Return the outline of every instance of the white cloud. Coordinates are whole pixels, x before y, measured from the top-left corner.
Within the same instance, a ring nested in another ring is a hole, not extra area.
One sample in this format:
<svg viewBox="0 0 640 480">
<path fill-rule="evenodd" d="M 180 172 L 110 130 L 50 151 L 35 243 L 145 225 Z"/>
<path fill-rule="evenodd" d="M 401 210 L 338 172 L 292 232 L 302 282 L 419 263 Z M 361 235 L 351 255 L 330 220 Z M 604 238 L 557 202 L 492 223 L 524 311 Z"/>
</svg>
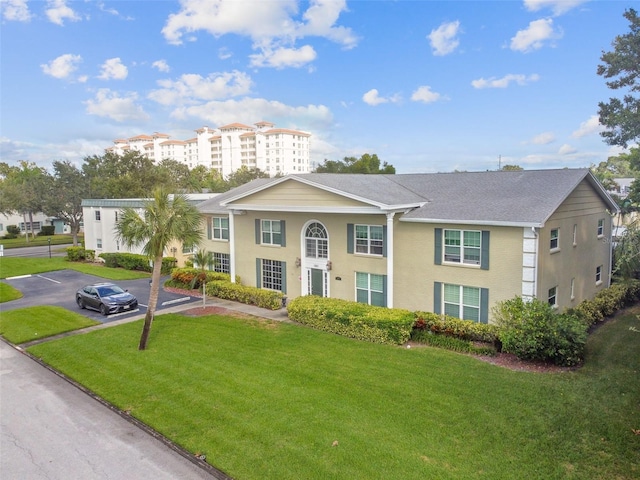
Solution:
<svg viewBox="0 0 640 480">
<path fill-rule="evenodd" d="M 63 25 L 65 20 L 78 21 L 81 19 L 77 13 L 66 4 L 66 0 L 47 0 L 48 7 L 45 11 L 47 17 L 51 22 L 61 26 Z"/>
<path fill-rule="evenodd" d="M 534 137 L 531 141 L 532 144 L 543 145 L 549 144 L 555 142 L 556 138 L 555 134 L 552 132 L 544 132 Z"/>
<path fill-rule="evenodd" d="M 482 78 L 474 80 L 470 83 L 475 89 L 496 88 L 507 88 L 511 83 L 515 83 L 521 86 L 524 86 L 532 82 L 538 81 L 541 78 L 536 74 L 527 75 L 519 74 L 508 74 L 501 78 L 491 77 L 487 79 Z"/>
<path fill-rule="evenodd" d="M 122 97 L 118 93 L 108 89 L 100 89 L 96 94 L 95 99 L 85 101 L 87 114 L 110 118 L 118 122 L 131 121 L 147 120 L 149 117 L 140 106 L 136 104 L 138 98 L 136 93 L 130 93 Z"/>
<path fill-rule="evenodd" d="M 280 69 L 287 67 L 301 67 L 315 60 L 317 55 L 314 49 L 310 45 L 306 45 L 298 49 L 292 48 L 278 48 L 274 50 L 267 48 L 263 49 L 259 54 L 250 55 L 251 62 L 251 66 L 256 67 L 274 67 Z"/>
<path fill-rule="evenodd" d="M 328 128 L 333 125 L 333 117 L 329 109 L 325 105 L 290 106 L 277 101 L 271 101 L 264 99 L 247 97 L 239 100 L 213 101 L 198 105 L 181 107 L 175 110 L 172 114 L 173 118 L 184 119 L 191 117 L 195 117 L 210 124 L 221 125 L 237 122 L 242 122 L 250 124 L 258 119 L 263 119 L 267 118 L 279 126 L 314 131 Z"/>
<path fill-rule="evenodd" d="M 433 50 L 434 55 L 443 56 L 451 53 L 458 47 L 459 43 L 457 36 L 460 32 L 460 24 L 459 20 L 454 22 L 444 23 L 436 29 L 431 31 L 427 37 L 430 41 L 431 46 Z"/>
<path fill-rule="evenodd" d="M 0 3 L 0 7 L 2 14 L 2 18 L 7 21 L 15 21 L 28 22 L 32 17 L 27 4 L 27 0 L 2 0 Z"/>
<path fill-rule="evenodd" d="M 577 152 L 577 149 L 568 144 L 563 144 L 560 148 L 558 152 L 558 154 L 563 155 L 569 155 Z"/>
<path fill-rule="evenodd" d="M 128 70 L 126 66 L 122 63 L 120 57 L 110 59 L 106 60 L 101 67 L 101 73 L 98 78 L 105 80 L 115 79 L 116 80 L 122 80 L 127 78 L 128 74 Z"/>
<path fill-rule="evenodd" d="M 412 102 L 413 101 L 427 103 L 432 103 L 442 99 L 442 95 L 436 92 L 431 91 L 431 86 L 419 86 L 413 93 L 411 97 Z"/>
<path fill-rule="evenodd" d="M 374 106 L 385 103 L 398 103 L 401 99 L 400 95 L 396 94 L 390 97 L 380 97 L 378 89 L 371 89 L 363 95 L 362 100 L 369 105 Z"/>
<path fill-rule="evenodd" d="M 599 118 L 597 115 L 593 115 L 586 121 L 581 123 L 579 128 L 573 132 L 571 136 L 574 138 L 580 138 L 585 136 L 597 134 L 604 130 L 604 128 L 599 122 Z"/>
<path fill-rule="evenodd" d="M 589 0 L 524 0 L 524 5 L 527 10 L 535 12 L 545 8 L 550 8 L 555 16 L 559 16 L 584 3 Z"/>
<path fill-rule="evenodd" d="M 81 55 L 65 54 L 58 57 L 46 64 L 42 64 L 40 65 L 44 73 L 58 79 L 63 79 L 68 77 L 78 68 L 78 64 L 82 61 Z"/>
<path fill-rule="evenodd" d="M 158 60 L 154 62 L 153 61 L 152 67 L 157 69 L 157 70 L 161 72 L 165 72 L 165 73 L 170 71 L 170 67 L 164 59 L 160 60 Z"/>
<path fill-rule="evenodd" d="M 163 105 L 174 105 L 193 104 L 203 100 L 207 101 L 224 99 L 244 95 L 250 92 L 252 84 L 251 78 L 245 72 L 233 71 L 234 72 L 213 73 L 206 77 L 196 74 L 184 74 L 177 80 L 161 80 L 157 83 L 163 88 L 150 92 L 149 98 Z"/>
<path fill-rule="evenodd" d="M 511 41 L 510 48 L 516 51 L 520 51 L 525 53 L 542 48 L 546 42 L 561 38 L 563 33 L 559 30 L 554 30 L 553 19 L 540 19 L 530 22 L 527 29 L 518 31 Z"/>
<path fill-rule="evenodd" d="M 346 0 L 312 0 L 300 19 L 297 0 L 282 0 L 275 2 L 245 2 L 234 0 L 182 0 L 180 11 L 168 17 L 162 32 L 168 42 L 174 44 L 181 44 L 185 34 L 203 31 L 217 37 L 228 34 L 234 34 L 248 37 L 253 40 L 253 49 L 259 53 L 251 57 L 255 66 L 264 66 L 280 68 L 291 66 L 297 67 L 314 59 L 316 55 L 310 46 L 296 47 L 296 41 L 307 36 L 314 36 L 326 38 L 341 45 L 345 48 L 353 48 L 358 41 L 350 29 L 336 25 L 339 15 L 346 10 Z"/>
<path fill-rule="evenodd" d="M 233 55 L 229 50 L 227 47 L 221 47 L 218 51 L 218 58 L 222 60 L 225 60 L 232 57 Z"/>
</svg>

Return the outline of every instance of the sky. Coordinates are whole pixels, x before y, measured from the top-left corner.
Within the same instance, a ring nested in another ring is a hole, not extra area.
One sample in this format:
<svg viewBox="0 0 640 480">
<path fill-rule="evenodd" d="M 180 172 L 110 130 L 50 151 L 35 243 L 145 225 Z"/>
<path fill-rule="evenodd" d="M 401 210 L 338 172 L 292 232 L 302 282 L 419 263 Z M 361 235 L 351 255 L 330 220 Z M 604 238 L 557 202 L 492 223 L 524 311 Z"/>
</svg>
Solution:
<svg viewBox="0 0 640 480">
<path fill-rule="evenodd" d="M 603 51 L 611 51 L 615 37 L 631 31 L 623 11 L 640 6 L 632 1 L 544 0 L 462 1 L 374 0 L 184 0 L 178 1 L 0 0 L 0 161 L 16 166 L 21 159 L 49 169 L 55 160 L 68 160 L 80 167 L 87 156 L 100 155 L 117 139 L 159 132 L 181 141 L 195 137 L 197 128 L 269 121 L 280 127 L 311 132 L 311 160 L 316 164 L 371 153 L 395 167 L 398 173 L 496 170 L 503 165 L 518 165 L 526 169 L 589 167 L 625 151 L 607 145 L 599 134 L 598 103 L 621 94 L 608 88 L 596 71 Z"/>
</svg>

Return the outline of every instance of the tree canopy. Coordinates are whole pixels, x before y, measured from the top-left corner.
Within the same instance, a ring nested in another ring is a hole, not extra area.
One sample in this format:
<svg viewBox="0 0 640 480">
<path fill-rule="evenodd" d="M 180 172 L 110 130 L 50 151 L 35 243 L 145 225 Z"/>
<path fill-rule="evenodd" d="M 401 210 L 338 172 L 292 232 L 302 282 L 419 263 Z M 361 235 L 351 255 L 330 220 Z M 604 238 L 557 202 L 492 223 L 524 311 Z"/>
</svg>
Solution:
<svg viewBox="0 0 640 480">
<path fill-rule="evenodd" d="M 359 158 L 353 157 L 346 157 L 341 161 L 326 160 L 314 170 L 317 173 L 348 173 L 371 174 L 396 174 L 396 168 L 386 162 L 382 163 L 376 154 L 371 155 L 366 153 Z"/>
<path fill-rule="evenodd" d="M 640 84 L 639 80 L 640 76 L 640 18 L 635 10 L 631 8 L 622 14 L 630 22 L 630 32 L 616 37 L 613 42 L 613 51 L 603 52 L 600 59 L 603 63 L 597 66 L 597 74 L 608 80 L 606 84 L 611 90 L 620 90 L 621 98 L 610 98 L 608 102 L 599 102 L 599 121 L 606 128 L 601 134 L 607 144 L 621 146 L 625 148 L 631 143 L 637 142 L 640 138 Z"/>
</svg>

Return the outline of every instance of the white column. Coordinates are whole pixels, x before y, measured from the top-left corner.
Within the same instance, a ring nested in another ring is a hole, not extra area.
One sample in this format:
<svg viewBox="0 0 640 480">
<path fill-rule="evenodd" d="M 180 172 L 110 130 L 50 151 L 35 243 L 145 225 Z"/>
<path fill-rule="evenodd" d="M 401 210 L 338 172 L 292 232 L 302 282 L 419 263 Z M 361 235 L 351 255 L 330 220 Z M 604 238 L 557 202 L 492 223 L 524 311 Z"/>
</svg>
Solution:
<svg viewBox="0 0 640 480">
<path fill-rule="evenodd" d="M 234 211 L 230 209 L 229 214 L 229 252 L 230 260 L 229 258 L 230 267 L 230 271 L 231 283 L 235 283 L 236 272 L 235 261 L 235 232 Z"/>
<path fill-rule="evenodd" d="M 390 212 L 386 214 L 387 222 L 387 308 L 393 308 L 394 288 L 394 234 L 393 221 L 395 212 Z"/>
</svg>

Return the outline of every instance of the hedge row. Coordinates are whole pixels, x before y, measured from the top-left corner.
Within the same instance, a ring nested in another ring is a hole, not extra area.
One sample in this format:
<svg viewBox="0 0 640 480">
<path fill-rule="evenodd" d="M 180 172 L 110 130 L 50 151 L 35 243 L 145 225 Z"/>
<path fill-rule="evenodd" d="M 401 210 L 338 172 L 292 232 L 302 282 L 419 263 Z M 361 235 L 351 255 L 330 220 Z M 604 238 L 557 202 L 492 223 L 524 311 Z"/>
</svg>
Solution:
<svg viewBox="0 0 640 480">
<path fill-rule="evenodd" d="M 67 259 L 70 261 L 82 262 L 83 261 L 93 261 L 95 257 L 95 250 L 88 250 L 83 247 L 77 246 L 78 247 L 73 247 L 67 247 L 66 250 Z"/>
<path fill-rule="evenodd" d="M 125 253 L 102 253 L 98 256 L 105 261 L 105 266 L 112 268 L 122 268 L 127 270 L 151 272 L 153 268 L 152 263 L 148 256 L 139 254 Z M 161 270 L 162 274 L 168 274 L 175 265 L 176 261 L 175 257 L 165 257 L 162 261 L 162 265 Z"/>
<path fill-rule="evenodd" d="M 496 347 L 487 345 L 483 346 L 475 346 L 472 341 L 441 334 L 435 334 L 428 330 L 414 330 L 411 337 L 412 341 L 423 344 L 463 353 L 469 353 L 479 355 L 490 355 L 492 356 L 496 354 Z"/>
<path fill-rule="evenodd" d="M 289 318 L 293 320 L 320 330 L 338 334 L 361 340 L 384 344 L 402 344 L 409 340 L 414 322 L 414 314 L 408 310 L 372 306 L 351 301 L 313 296 L 303 296 L 293 299 L 287 306 Z"/>
<path fill-rule="evenodd" d="M 171 272 L 171 280 L 172 286 L 194 289 L 201 287 L 203 281 L 207 283 L 215 281 L 225 281 L 230 282 L 230 274 L 210 271 L 202 271 L 201 269 L 193 268 L 174 268 Z M 236 275 L 236 282 L 240 284 L 240 277 Z"/>
<path fill-rule="evenodd" d="M 624 282 L 614 283 L 608 288 L 599 292 L 592 300 L 586 300 L 582 302 L 574 308 L 567 310 L 567 313 L 576 316 L 588 327 L 601 322 L 622 308 L 640 300 L 640 280 L 629 280 Z"/>
<path fill-rule="evenodd" d="M 231 300 L 272 310 L 282 309 L 284 296 L 282 292 L 278 291 L 261 289 L 256 287 L 245 286 L 238 283 L 232 283 L 228 280 L 209 281 L 206 285 L 206 291 L 207 295 L 225 299 Z"/>
<path fill-rule="evenodd" d="M 434 313 L 417 311 L 419 312 L 415 312 L 416 319 L 414 327 L 416 331 L 424 330 L 429 331 L 435 334 L 444 335 L 451 337 L 455 337 L 463 340 L 483 342 L 492 344 L 496 342 L 498 334 L 498 329 L 495 325 L 485 324 Z"/>
</svg>

